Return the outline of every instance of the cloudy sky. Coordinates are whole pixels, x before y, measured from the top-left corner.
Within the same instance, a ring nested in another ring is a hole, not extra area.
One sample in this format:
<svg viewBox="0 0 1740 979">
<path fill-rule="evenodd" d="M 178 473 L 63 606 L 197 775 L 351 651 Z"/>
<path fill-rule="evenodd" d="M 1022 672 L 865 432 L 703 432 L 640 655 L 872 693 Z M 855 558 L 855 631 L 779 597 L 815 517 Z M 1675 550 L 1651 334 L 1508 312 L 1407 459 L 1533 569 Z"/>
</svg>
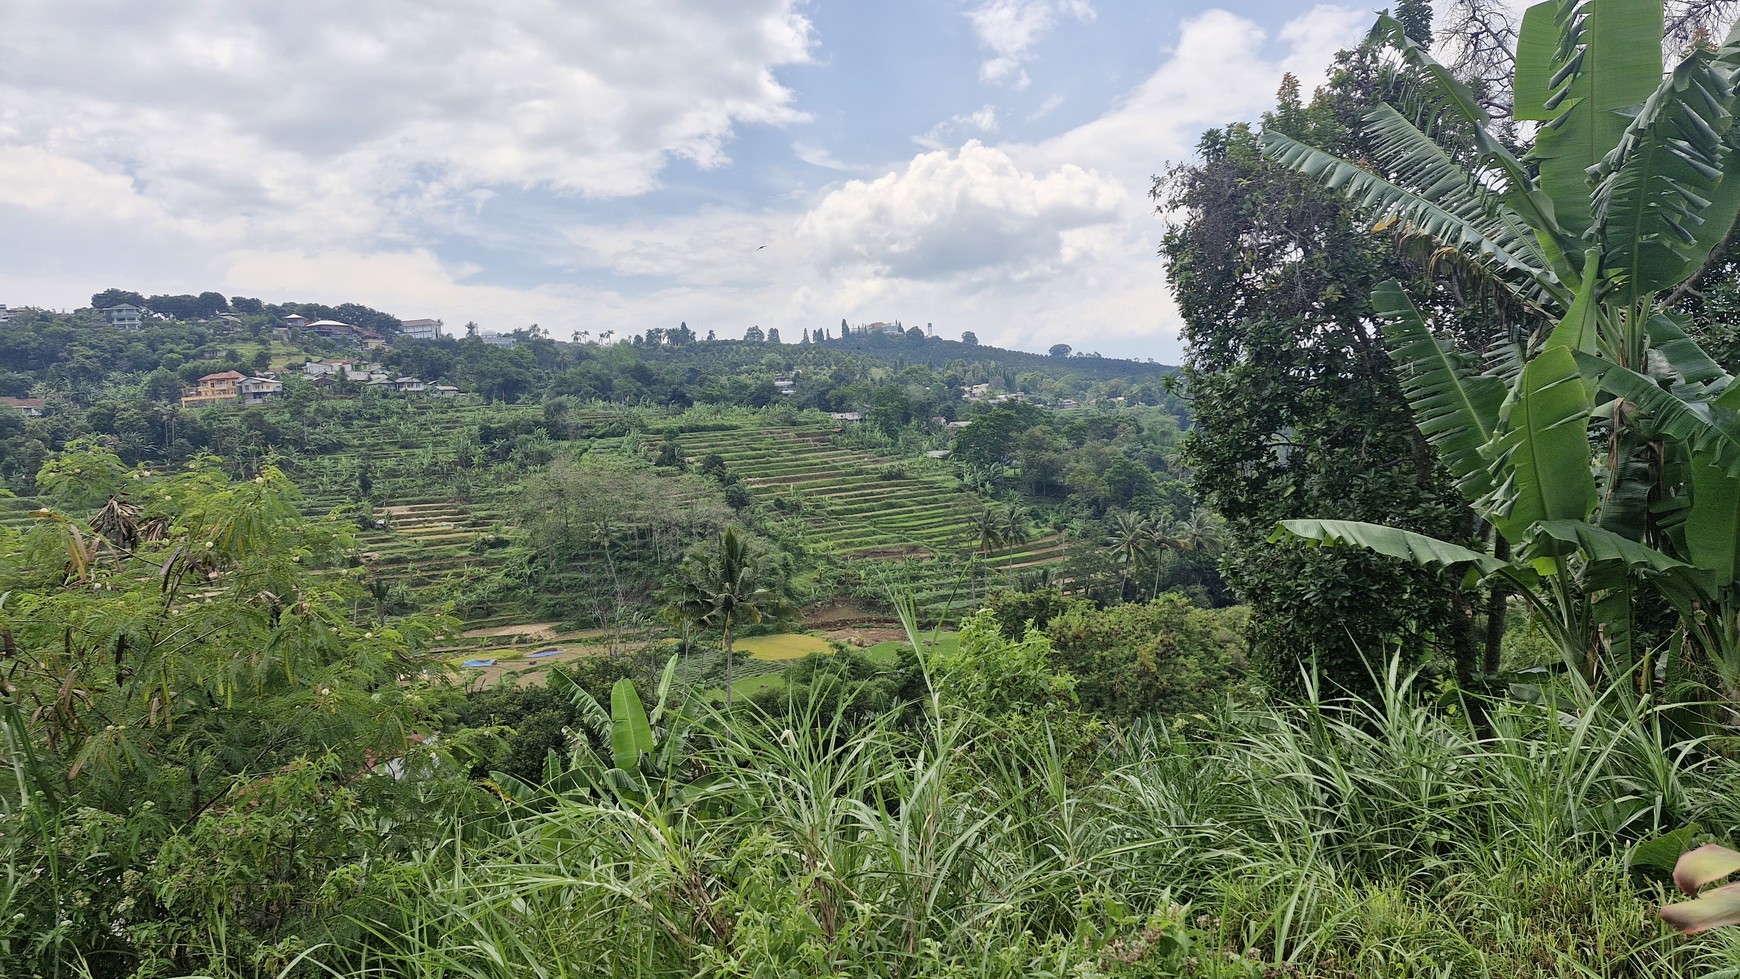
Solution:
<svg viewBox="0 0 1740 979">
<path fill-rule="evenodd" d="M 1186 158 L 1203 128 L 1256 117 L 1288 70 L 1311 82 L 1370 23 L 1372 5 L 1129 0 L 80 0 L 0 1 L 0 303 L 73 309 L 104 287 L 368 304 L 406 318 L 429 316 L 498 333 L 537 323 L 557 336 L 687 324 L 733 337 L 755 323 L 794 339 L 802 328 L 891 319 L 1027 350 L 1065 341 L 1083 350 L 1177 362 L 1177 320 L 1155 251 L 1165 225 L 1146 198 L 1152 174 Z"/>
</svg>

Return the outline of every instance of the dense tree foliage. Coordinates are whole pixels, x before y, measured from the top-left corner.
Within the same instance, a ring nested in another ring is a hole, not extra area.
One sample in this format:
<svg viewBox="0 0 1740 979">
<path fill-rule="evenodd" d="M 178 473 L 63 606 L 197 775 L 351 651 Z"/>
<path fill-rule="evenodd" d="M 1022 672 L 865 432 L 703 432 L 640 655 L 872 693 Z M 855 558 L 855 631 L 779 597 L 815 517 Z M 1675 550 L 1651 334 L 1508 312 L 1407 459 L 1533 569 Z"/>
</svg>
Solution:
<svg viewBox="0 0 1740 979">
<path fill-rule="evenodd" d="M 1313 516 L 1382 520 L 1455 540 L 1472 530 L 1460 498 L 1416 429 L 1373 317 L 1369 291 L 1379 278 L 1406 273 L 1400 258 L 1328 193 L 1262 158 L 1252 128 L 1240 124 L 1207 133 L 1199 145 L 1203 162 L 1176 169 L 1155 189 L 1165 205 L 1186 215 L 1164 240 L 1171 285 L 1184 317 L 1188 355 L 1182 376 L 1197 423 L 1183 443 L 1196 494 L 1228 520 L 1232 538 L 1224 560 L 1230 582 L 1251 605 L 1251 652 L 1269 683 L 1294 691 L 1315 662 L 1331 682 L 1358 688 L 1370 681 L 1365 658 L 1386 656 L 1400 644 L 1415 656 L 1432 644 L 1454 653 L 1466 674 L 1475 664 L 1469 604 L 1447 576 L 1365 554 L 1269 545 L 1266 541 L 1278 519 Z M 1271 130 L 1300 133 L 1356 152 L 1364 137 L 1356 121 L 1374 82 L 1368 52 L 1345 59 L 1332 84 L 1305 104 L 1291 78 L 1264 124 Z"/>
</svg>

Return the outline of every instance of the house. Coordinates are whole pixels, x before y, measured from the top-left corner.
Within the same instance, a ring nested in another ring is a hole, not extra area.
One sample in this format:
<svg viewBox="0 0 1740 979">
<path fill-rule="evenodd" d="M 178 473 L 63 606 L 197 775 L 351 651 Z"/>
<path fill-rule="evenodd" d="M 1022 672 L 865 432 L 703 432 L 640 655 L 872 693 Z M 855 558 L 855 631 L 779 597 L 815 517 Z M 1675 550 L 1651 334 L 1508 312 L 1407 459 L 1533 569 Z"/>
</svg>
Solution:
<svg viewBox="0 0 1740 979">
<path fill-rule="evenodd" d="M 973 423 L 969 420 L 967 421 L 951 421 L 946 424 L 946 428 L 957 431 L 968 427 Z"/>
<path fill-rule="evenodd" d="M 10 313 L 8 307 L 4 304 L 0 304 L 0 324 L 4 324 L 10 321 Z"/>
<path fill-rule="evenodd" d="M 430 395 L 436 397 L 455 397 L 462 393 L 456 386 L 448 385 L 430 385 L 427 390 Z"/>
<path fill-rule="evenodd" d="M 343 322 L 329 319 L 324 319 L 307 323 L 306 328 L 312 335 L 325 339 L 348 341 L 354 341 L 357 337 L 357 328 Z"/>
<path fill-rule="evenodd" d="M 862 414 L 858 412 L 829 412 L 829 417 L 836 422 L 841 424 L 862 422 L 863 418 Z"/>
<path fill-rule="evenodd" d="M 442 328 L 443 324 L 441 320 L 421 318 L 401 321 L 400 338 L 407 340 L 435 340 L 443 338 Z"/>
<path fill-rule="evenodd" d="M 791 395 L 795 394 L 795 389 L 796 381 L 788 377 L 777 377 L 773 382 L 776 392 L 780 395 Z"/>
<path fill-rule="evenodd" d="M 284 317 L 284 322 L 287 328 L 302 329 L 308 325 L 308 320 L 304 317 L 298 314 L 291 314 Z"/>
<path fill-rule="evenodd" d="M 394 390 L 402 392 L 420 393 L 426 391 L 426 383 L 419 378 L 406 376 L 394 379 L 391 383 Z"/>
<path fill-rule="evenodd" d="M 238 384 L 241 402 L 245 405 L 257 405 L 263 403 L 268 398 L 281 395 L 283 391 L 283 383 L 275 378 L 261 377 L 245 377 Z"/>
<path fill-rule="evenodd" d="M 136 306 L 128 304 L 122 304 L 116 306 L 103 308 L 99 311 L 106 315 L 111 325 L 121 330 L 135 330 L 141 328 L 143 310 Z"/>
<path fill-rule="evenodd" d="M 311 361 L 303 365 L 303 372 L 310 377 L 316 377 L 346 374 L 355 361 L 326 359 L 318 361 Z"/>
<path fill-rule="evenodd" d="M 247 378 L 240 373 L 233 370 L 201 376 L 195 386 L 183 389 L 181 403 L 184 408 L 197 407 L 219 402 L 234 402 L 241 398 L 241 382 Z"/>
<path fill-rule="evenodd" d="M 44 399 L 30 398 L 0 397 L 0 407 L 9 408 L 20 412 L 28 417 L 41 417 L 44 412 Z"/>
<path fill-rule="evenodd" d="M 485 344 L 492 346 L 506 348 L 512 348 L 516 346 L 518 342 L 518 338 L 507 334 L 487 334 L 480 337 Z"/>
</svg>

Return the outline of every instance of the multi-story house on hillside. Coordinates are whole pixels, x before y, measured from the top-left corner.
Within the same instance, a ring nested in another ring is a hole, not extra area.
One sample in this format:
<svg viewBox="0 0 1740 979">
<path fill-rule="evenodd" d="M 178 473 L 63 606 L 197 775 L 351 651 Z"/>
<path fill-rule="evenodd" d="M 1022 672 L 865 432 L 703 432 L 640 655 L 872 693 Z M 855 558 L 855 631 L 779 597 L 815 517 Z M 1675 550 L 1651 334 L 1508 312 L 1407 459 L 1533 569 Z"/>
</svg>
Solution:
<svg viewBox="0 0 1740 979">
<path fill-rule="evenodd" d="M 135 330 L 141 328 L 143 310 L 136 306 L 128 304 L 122 304 L 116 306 L 104 308 L 100 310 L 108 319 L 111 325 L 121 330 Z"/>
<path fill-rule="evenodd" d="M 435 340 L 443 337 L 442 329 L 443 323 L 439 320 L 422 318 L 401 321 L 401 338 L 408 340 Z"/>
<path fill-rule="evenodd" d="M 272 397 L 281 395 L 283 391 L 283 382 L 273 378 L 261 377 L 245 377 L 238 384 L 240 399 L 244 405 L 257 405 Z"/>
<path fill-rule="evenodd" d="M 220 402 L 233 402 L 241 397 L 241 382 L 247 378 L 241 373 L 232 370 L 203 376 L 198 379 L 196 386 L 183 389 L 181 403 L 183 407 L 197 407 Z"/>
</svg>

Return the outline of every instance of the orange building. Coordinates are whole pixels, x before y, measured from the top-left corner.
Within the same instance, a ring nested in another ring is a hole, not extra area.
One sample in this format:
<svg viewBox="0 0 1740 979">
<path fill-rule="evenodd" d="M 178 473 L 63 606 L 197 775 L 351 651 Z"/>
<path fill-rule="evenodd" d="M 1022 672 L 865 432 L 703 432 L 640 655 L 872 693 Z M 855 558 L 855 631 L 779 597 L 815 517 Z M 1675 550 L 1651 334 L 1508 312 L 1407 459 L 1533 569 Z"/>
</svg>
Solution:
<svg viewBox="0 0 1740 979">
<path fill-rule="evenodd" d="M 198 379 L 197 386 L 183 389 L 181 403 L 183 407 L 194 407 L 224 401 L 233 402 L 239 400 L 241 393 L 241 383 L 246 377 L 242 374 L 233 370 L 203 376 Z"/>
</svg>

